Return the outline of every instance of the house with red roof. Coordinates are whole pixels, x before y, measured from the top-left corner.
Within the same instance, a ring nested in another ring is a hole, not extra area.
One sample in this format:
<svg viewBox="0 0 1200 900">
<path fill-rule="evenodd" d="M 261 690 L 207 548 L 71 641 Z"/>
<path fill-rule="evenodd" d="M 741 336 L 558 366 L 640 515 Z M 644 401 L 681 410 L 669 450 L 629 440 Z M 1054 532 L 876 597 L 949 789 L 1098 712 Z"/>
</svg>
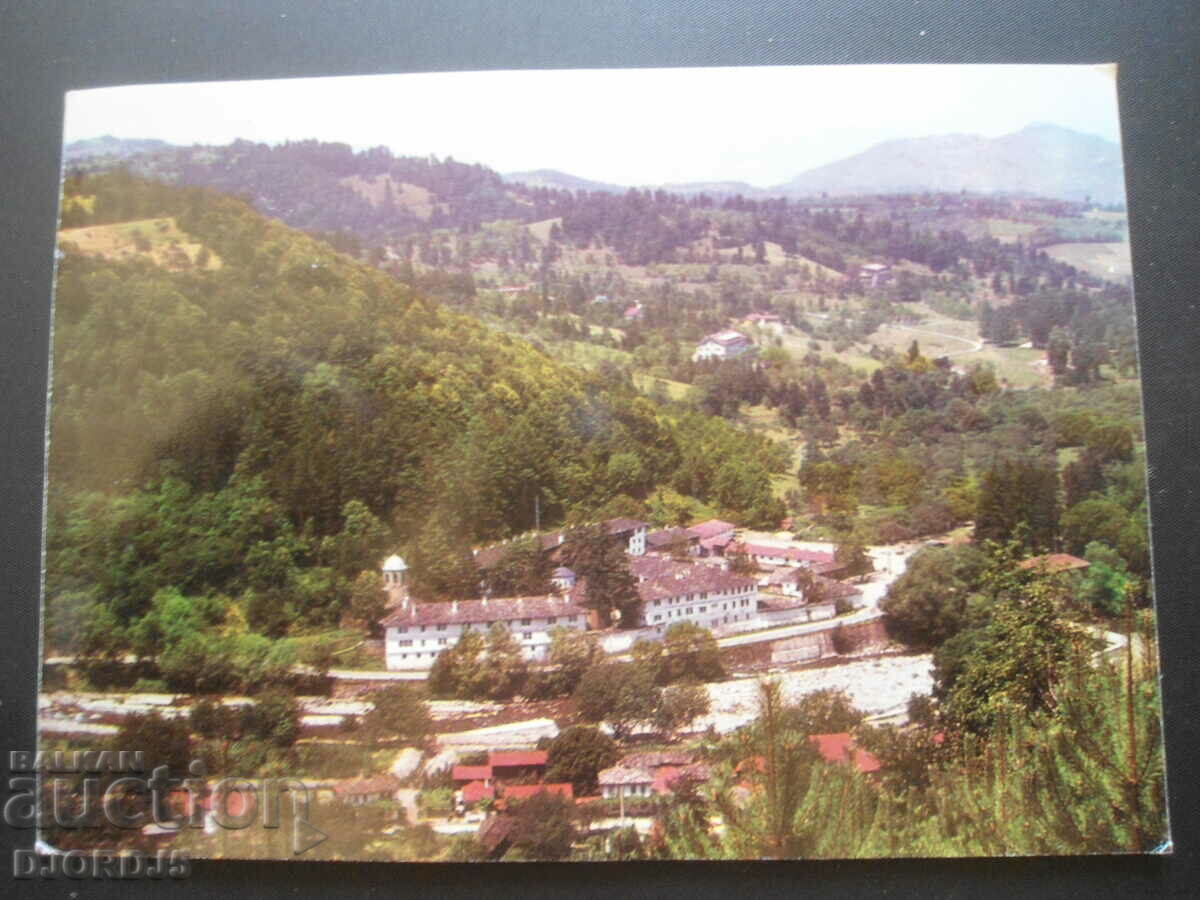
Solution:
<svg viewBox="0 0 1200 900">
<path fill-rule="evenodd" d="M 472 782 L 479 782 L 489 786 L 492 781 L 492 767 L 488 764 L 481 765 L 455 765 L 452 770 L 452 780 L 457 784 L 464 784 Z"/>
<path fill-rule="evenodd" d="M 690 527 L 686 530 L 697 539 L 700 556 L 721 556 L 725 555 L 726 550 L 735 540 L 734 534 L 736 527 L 733 523 L 712 519 Z"/>
<path fill-rule="evenodd" d="M 505 626 L 520 645 L 526 659 L 537 660 L 545 658 L 551 641 L 551 632 L 556 626 L 585 631 L 589 626 L 589 610 L 580 603 L 583 588 L 577 583 L 572 590 L 562 594 L 440 602 L 418 602 L 406 597 L 380 622 L 385 632 L 386 667 L 392 670 L 428 670 L 442 651 L 455 645 L 463 633 L 471 630 L 488 631 L 495 623 Z"/>
<path fill-rule="evenodd" d="M 604 799 L 640 798 L 671 793 L 682 780 L 693 782 L 707 781 L 711 776 L 710 767 L 695 761 L 694 755 L 685 751 L 658 751 L 628 754 L 614 766 L 600 771 L 597 778 Z"/>
<path fill-rule="evenodd" d="M 531 751 L 493 751 L 489 753 L 488 765 L 491 770 L 493 778 L 499 780 L 524 779 L 540 777 L 544 774 L 548 761 L 548 753 L 544 750 L 533 750 Z"/>
<path fill-rule="evenodd" d="M 485 800 L 494 800 L 496 796 L 496 788 L 481 781 L 473 781 L 466 784 L 456 792 L 456 806 L 460 809 L 468 809 Z"/>
<path fill-rule="evenodd" d="M 747 354 L 756 349 L 754 343 L 745 335 L 735 330 L 728 329 L 706 336 L 697 346 L 692 356 L 693 361 L 734 359 Z"/>
<path fill-rule="evenodd" d="M 544 793 L 563 797 L 569 800 L 574 800 L 573 784 L 569 783 L 543 783 L 516 785 L 508 785 L 499 789 L 499 804 L 501 808 L 508 808 L 513 803 Z"/>
<path fill-rule="evenodd" d="M 845 765 L 852 765 L 861 773 L 870 774 L 880 770 L 883 766 L 878 759 L 868 751 L 856 747 L 852 736 L 847 732 L 829 734 L 811 735 L 809 739 L 826 762 Z"/>
<path fill-rule="evenodd" d="M 630 568 L 638 583 L 637 587 L 642 603 L 643 624 L 661 634 L 678 622 L 688 621 L 710 630 L 732 626 L 750 627 L 757 615 L 758 587 L 756 579 L 733 574 L 716 565 L 646 555 L 633 561 Z"/>
<path fill-rule="evenodd" d="M 829 567 L 836 562 L 834 554 L 826 552 L 810 550 L 792 546 L 778 546 L 740 542 L 729 545 L 728 554 L 743 554 L 758 566 L 782 566 L 801 567 L 814 570 L 818 567 Z"/>
</svg>

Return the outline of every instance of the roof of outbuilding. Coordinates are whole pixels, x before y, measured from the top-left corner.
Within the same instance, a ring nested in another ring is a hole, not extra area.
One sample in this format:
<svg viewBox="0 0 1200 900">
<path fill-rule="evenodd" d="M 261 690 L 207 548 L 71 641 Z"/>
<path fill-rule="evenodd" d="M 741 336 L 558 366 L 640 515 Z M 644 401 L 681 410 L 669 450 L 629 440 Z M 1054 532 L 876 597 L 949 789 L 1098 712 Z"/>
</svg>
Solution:
<svg viewBox="0 0 1200 900">
<path fill-rule="evenodd" d="M 501 790 L 502 797 L 507 800 L 525 799 L 538 794 L 543 793 L 558 795 L 571 799 L 575 798 L 572 783 L 542 783 L 540 784 L 518 785 L 505 785 Z"/>
<path fill-rule="evenodd" d="M 712 519 L 687 528 L 689 532 L 701 539 L 711 538 L 726 532 L 732 532 L 737 527 L 735 524 L 716 519 Z"/>
<path fill-rule="evenodd" d="M 736 553 L 740 552 L 753 556 L 766 556 L 777 557 L 798 562 L 806 562 L 814 564 L 823 563 L 831 563 L 835 561 L 835 556 L 831 553 L 816 551 L 795 547 L 783 547 L 760 544 L 738 543 L 731 550 Z"/>
<path fill-rule="evenodd" d="M 619 760 L 618 765 L 628 768 L 652 769 L 662 766 L 686 766 L 692 764 L 695 758 L 694 754 L 680 750 L 668 750 L 666 751 L 651 751 L 627 754 Z"/>
<path fill-rule="evenodd" d="M 843 763 L 853 763 L 860 772 L 867 773 L 878 771 L 882 766 L 879 760 L 868 751 L 856 747 L 850 734 L 844 732 L 828 734 L 810 735 L 810 741 L 815 744 L 822 757 L 828 762 Z"/>
<path fill-rule="evenodd" d="M 492 777 L 491 765 L 486 764 L 484 765 L 455 765 L 452 770 L 452 779 L 455 781 L 464 781 L 469 782 L 477 780 L 486 780 Z"/>
<path fill-rule="evenodd" d="M 532 751 L 493 751 L 489 753 L 489 765 L 493 770 L 497 767 L 536 766 L 546 766 L 548 759 L 548 752 L 543 750 L 534 750 Z"/>
<path fill-rule="evenodd" d="M 472 781 L 465 785 L 461 790 L 461 795 L 463 804 L 468 806 L 478 802 L 484 799 L 494 799 L 495 795 L 495 788 L 489 785 L 485 785 L 482 781 Z"/>
<path fill-rule="evenodd" d="M 653 784 L 654 777 L 649 770 L 641 768 L 630 768 L 619 765 L 599 771 L 597 778 L 598 783 L 603 786 L 613 786 L 637 784 Z"/>
</svg>

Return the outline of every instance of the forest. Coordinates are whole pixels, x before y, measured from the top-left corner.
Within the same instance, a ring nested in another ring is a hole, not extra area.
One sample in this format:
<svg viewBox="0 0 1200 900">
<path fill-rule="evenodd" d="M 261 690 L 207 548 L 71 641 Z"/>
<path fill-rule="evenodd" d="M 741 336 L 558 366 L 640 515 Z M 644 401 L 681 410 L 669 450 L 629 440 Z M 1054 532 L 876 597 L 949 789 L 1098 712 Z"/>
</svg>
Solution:
<svg viewBox="0 0 1200 900">
<path fill-rule="evenodd" d="M 191 671 L 204 656 L 229 660 L 229 678 L 213 667 L 213 682 L 244 680 L 271 655 L 278 639 L 336 625 L 351 602 L 355 580 L 395 547 L 418 562 L 415 580 L 438 584 L 451 571 L 472 574 L 471 547 L 543 526 L 594 521 L 662 492 L 706 503 L 746 523 L 773 524 L 784 514 L 769 480 L 787 461 L 771 441 L 699 412 L 665 410 L 637 392 L 627 374 L 566 368 L 522 340 L 491 330 L 321 242 L 259 215 L 242 201 L 199 188 L 176 188 L 118 173 L 67 181 L 67 205 L 91 206 L 93 225 L 64 232 L 58 273 L 47 539 L 48 640 L 69 648 L 83 634 L 83 650 L 115 656 L 128 651 Z M 168 216 L 202 251 L 173 265 L 157 265 L 138 253 L 114 257 L 81 252 L 72 242 L 106 221 L 143 220 Z"/>
</svg>

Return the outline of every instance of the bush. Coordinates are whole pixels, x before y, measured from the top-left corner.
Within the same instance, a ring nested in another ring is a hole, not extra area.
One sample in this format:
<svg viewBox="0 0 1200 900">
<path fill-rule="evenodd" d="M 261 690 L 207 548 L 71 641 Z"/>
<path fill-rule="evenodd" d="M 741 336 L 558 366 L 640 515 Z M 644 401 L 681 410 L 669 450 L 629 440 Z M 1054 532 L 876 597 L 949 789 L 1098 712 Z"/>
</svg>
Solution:
<svg viewBox="0 0 1200 900">
<path fill-rule="evenodd" d="M 548 761 L 547 780 L 551 782 L 570 782 L 576 794 L 582 796 L 594 793 L 597 788 L 597 772 L 613 765 L 619 757 L 619 752 L 614 741 L 598 729 L 593 727 L 576 725 L 569 727 L 559 734 L 548 746 Z"/>
</svg>

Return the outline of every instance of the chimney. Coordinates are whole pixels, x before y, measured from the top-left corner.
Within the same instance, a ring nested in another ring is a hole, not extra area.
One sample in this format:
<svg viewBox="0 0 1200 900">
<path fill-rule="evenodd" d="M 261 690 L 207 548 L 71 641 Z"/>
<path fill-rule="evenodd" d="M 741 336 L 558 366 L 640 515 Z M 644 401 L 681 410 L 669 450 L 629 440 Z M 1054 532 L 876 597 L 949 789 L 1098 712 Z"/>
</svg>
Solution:
<svg viewBox="0 0 1200 900">
<path fill-rule="evenodd" d="M 488 599 L 486 595 L 482 598 L 482 606 L 486 608 L 488 604 Z"/>
<path fill-rule="evenodd" d="M 451 605 L 452 607 L 452 614 L 457 614 L 458 610 L 458 600 L 453 600 Z"/>
</svg>

